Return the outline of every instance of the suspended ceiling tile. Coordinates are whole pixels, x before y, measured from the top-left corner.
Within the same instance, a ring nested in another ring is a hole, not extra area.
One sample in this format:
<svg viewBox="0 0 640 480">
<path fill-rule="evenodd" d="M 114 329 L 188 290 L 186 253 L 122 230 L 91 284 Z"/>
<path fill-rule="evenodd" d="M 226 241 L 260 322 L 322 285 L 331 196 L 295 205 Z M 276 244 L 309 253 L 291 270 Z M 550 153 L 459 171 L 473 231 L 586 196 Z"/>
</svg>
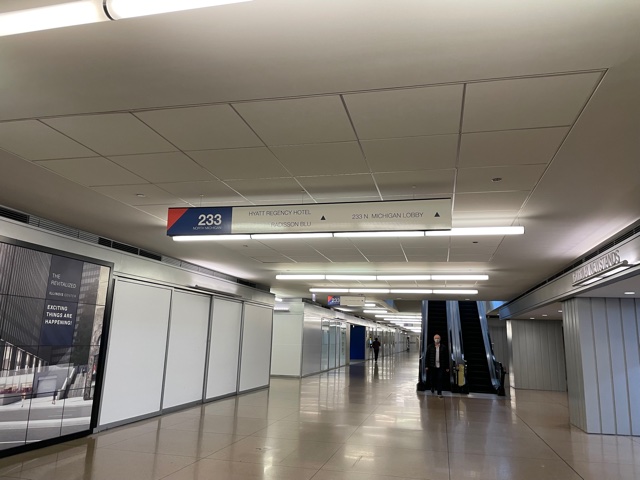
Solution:
<svg viewBox="0 0 640 480">
<path fill-rule="evenodd" d="M 279 146 L 270 147 L 273 152 L 287 169 L 295 176 L 330 175 L 360 173 L 368 173 L 369 169 L 365 161 L 360 147 L 357 142 L 341 142 L 339 143 L 330 143 L 299 145 Z"/>
<path fill-rule="evenodd" d="M 215 180 L 209 181 L 185 182 L 159 183 L 158 187 L 196 206 L 209 206 L 213 204 L 224 206 L 228 205 L 232 206 L 240 203 L 245 204 L 244 199 L 222 182 Z"/>
<path fill-rule="evenodd" d="M 253 102 L 234 104 L 234 107 L 267 145 L 290 145 L 347 141 L 356 139 L 347 115 L 339 96 L 321 97 Z"/>
<path fill-rule="evenodd" d="M 428 136 L 381 140 L 361 141 L 368 164 L 373 172 L 388 172 L 447 169 L 455 167 L 458 139 L 458 135 L 439 135 L 435 136 Z"/>
<path fill-rule="evenodd" d="M 474 212 L 481 212 L 503 210 L 519 210 L 530 192 L 528 191 L 516 191 L 514 192 L 498 192 L 476 193 L 460 193 L 455 195 L 454 210 L 454 217 L 457 212 L 469 211 Z"/>
<path fill-rule="evenodd" d="M 265 146 L 255 148 L 245 148 L 218 150 L 209 150 L 188 152 L 188 155 L 217 177 L 223 180 L 232 179 L 247 179 L 289 177 L 290 173 L 286 171 L 270 151 Z"/>
<path fill-rule="evenodd" d="M 382 262 L 386 263 L 391 262 L 406 263 L 407 261 L 404 255 L 365 255 L 370 263 L 377 263 Z"/>
<path fill-rule="evenodd" d="M 337 263 L 360 262 L 367 262 L 367 259 L 363 255 L 359 254 L 355 255 L 326 255 L 331 261 Z"/>
<path fill-rule="evenodd" d="M 555 128 L 548 128 L 472 133 L 462 135 L 459 163 L 459 167 L 474 167 L 537 164 L 548 164 L 551 160 L 569 129 L 565 126 Z"/>
<path fill-rule="evenodd" d="M 390 255 L 401 256 L 403 255 L 403 251 L 399 245 L 388 245 L 379 241 L 377 245 L 357 245 L 357 246 L 361 253 L 367 256 L 372 255 Z"/>
<path fill-rule="evenodd" d="M 601 76 L 599 72 L 482 82 L 469 84 L 466 89 L 463 125 L 463 132 L 472 132 L 515 129 L 572 125 L 594 90 Z"/>
<path fill-rule="evenodd" d="M 303 256 L 292 254 L 287 254 L 287 256 L 293 260 L 298 263 L 329 263 L 330 260 L 321 255 L 310 256 L 306 255 L 301 255 Z"/>
<path fill-rule="evenodd" d="M 28 160 L 62 159 L 97 156 L 97 154 L 73 140 L 36 120 L 28 120 L 12 122 L 0 123 L 0 148 L 15 154 Z"/>
<path fill-rule="evenodd" d="M 349 238 L 311 238 L 303 240 L 307 244 L 322 251 L 325 249 L 331 249 L 354 248 L 353 244 Z"/>
<path fill-rule="evenodd" d="M 490 262 L 493 254 L 456 254 L 452 251 L 449 257 L 449 262 L 484 262 L 482 263 Z"/>
<path fill-rule="evenodd" d="M 412 237 L 400 238 L 399 240 L 403 248 L 408 249 L 420 248 L 421 249 L 444 248 L 448 248 L 450 240 L 450 237 L 443 236 L 441 237 Z"/>
<path fill-rule="evenodd" d="M 294 261 L 284 256 L 280 255 L 278 256 L 254 256 L 250 257 L 257 261 L 263 263 L 283 263 L 281 264 L 290 263 L 294 263 Z"/>
<path fill-rule="evenodd" d="M 460 126 L 460 121 L 463 85 L 449 85 L 431 87 L 403 89 L 347 95 L 344 97 L 359 139 L 378 139 L 385 138 L 458 133 Z"/>
<path fill-rule="evenodd" d="M 168 153 L 160 153 L 110 157 L 110 159 L 125 168 L 137 174 L 153 183 L 184 182 L 204 180 L 208 178 L 214 179 L 209 172 L 181 152 L 170 152 Z"/>
<path fill-rule="evenodd" d="M 104 156 L 166 152 L 177 151 L 176 147 L 172 145 L 134 116 L 126 113 L 117 114 L 91 115 L 53 118 L 42 120 L 47 124 Z"/>
<path fill-rule="evenodd" d="M 479 235 L 477 236 L 457 236 L 451 237 L 450 244 L 451 248 L 488 248 L 490 247 L 495 249 L 502 242 L 505 237 L 500 235 Z"/>
<path fill-rule="evenodd" d="M 461 193 L 495 191 L 531 190 L 537 183 L 540 179 L 546 167 L 545 165 L 517 165 L 519 166 L 497 167 L 465 168 L 459 169 L 456 184 L 456 192 Z M 499 181 L 492 181 L 495 179 L 502 179 Z"/>
<path fill-rule="evenodd" d="M 136 206 L 137 209 L 149 214 L 162 220 L 166 222 L 167 221 L 168 211 L 169 208 L 188 208 L 190 205 L 184 202 L 177 203 L 164 205 L 156 205 Z"/>
<path fill-rule="evenodd" d="M 492 226 L 511 226 L 518 214 L 519 210 L 508 210 L 504 211 L 476 211 L 470 212 L 460 211 L 454 212 L 452 223 L 452 227 L 469 227 Z"/>
<path fill-rule="evenodd" d="M 407 253 L 406 256 L 409 262 L 414 263 L 427 263 L 442 262 L 446 262 L 448 257 L 448 253 L 446 254 L 429 254 L 411 255 Z"/>
<path fill-rule="evenodd" d="M 136 113 L 135 115 L 174 144 L 183 150 L 193 150 L 222 149 L 244 147 L 255 147 L 264 145 L 260 140 L 230 106 L 226 105 L 219 105 L 159 110 Z"/>
<path fill-rule="evenodd" d="M 265 179 L 231 180 L 226 183 L 232 188 L 251 201 L 256 201 L 261 203 L 264 201 L 283 201 L 286 203 L 301 203 L 308 202 L 308 197 L 299 184 L 292 178 L 270 178 Z"/>
<path fill-rule="evenodd" d="M 354 175 L 337 175 L 309 177 L 297 177 L 298 182 L 314 197 L 318 196 L 326 198 L 334 195 L 339 197 L 343 197 L 348 195 L 369 196 L 374 196 L 378 193 L 371 174 L 356 174 Z"/>
<path fill-rule="evenodd" d="M 310 246 L 306 244 L 302 241 L 293 239 L 273 239 L 271 240 L 260 240 L 259 243 L 264 246 L 273 249 L 277 251 L 285 252 L 306 252 L 310 254 L 317 254 L 317 252 Z"/>
<path fill-rule="evenodd" d="M 144 205 L 163 205 L 177 203 L 181 202 L 179 198 L 159 188 L 155 185 L 149 184 L 143 184 L 139 185 L 131 185 L 111 186 L 91 187 L 97 192 L 115 199 L 129 205 L 135 206 Z"/>
<path fill-rule="evenodd" d="M 323 195 L 318 195 L 313 198 L 319 203 L 356 203 L 377 201 L 381 201 L 380 196 L 376 195 L 360 197 L 345 197 L 330 195 L 325 196 Z"/>
<path fill-rule="evenodd" d="M 81 158 L 40 161 L 35 163 L 41 166 L 73 181 L 80 184 L 87 186 L 124 185 L 133 185 L 146 183 L 145 179 L 140 177 L 103 157 L 92 157 L 88 158 Z"/>
<path fill-rule="evenodd" d="M 452 247 L 450 251 L 451 256 L 466 255 L 493 255 L 497 249 L 497 245 L 487 245 L 483 246 L 479 244 L 476 245 L 472 244 L 468 246 L 456 247 Z"/>
<path fill-rule="evenodd" d="M 404 248 L 404 254 L 408 257 L 417 257 L 434 258 L 432 257 L 440 258 L 446 260 L 449 253 L 449 249 L 441 247 L 435 247 L 431 248 Z"/>
<path fill-rule="evenodd" d="M 419 195 L 417 196 L 442 194 L 451 196 L 453 192 L 454 181 L 455 177 L 455 170 L 451 169 L 447 170 L 432 170 L 409 172 L 400 172 L 376 173 L 374 177 L 382 195 L 386 199 L 391 196 L 408 195 Z"/>
</svg>

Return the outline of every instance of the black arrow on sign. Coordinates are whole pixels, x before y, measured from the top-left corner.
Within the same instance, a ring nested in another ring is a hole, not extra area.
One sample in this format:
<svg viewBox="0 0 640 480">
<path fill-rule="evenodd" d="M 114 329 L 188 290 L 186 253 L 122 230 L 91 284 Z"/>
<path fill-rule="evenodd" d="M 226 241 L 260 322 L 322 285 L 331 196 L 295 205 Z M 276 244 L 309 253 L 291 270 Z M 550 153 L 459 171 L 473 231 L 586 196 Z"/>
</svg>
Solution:
<svg viewBox="0 0 640 480">
<path fill-rule="evenodd" d="M 440 215 L 437 211 L 434 217 L 437 218 L 441 217 L 440 216 Z"/>
<path fill-rule="evenodd" d="M 321 221 L 325 221 L 326 220 L 325 216 L 322 216 Z"/>
</svg>

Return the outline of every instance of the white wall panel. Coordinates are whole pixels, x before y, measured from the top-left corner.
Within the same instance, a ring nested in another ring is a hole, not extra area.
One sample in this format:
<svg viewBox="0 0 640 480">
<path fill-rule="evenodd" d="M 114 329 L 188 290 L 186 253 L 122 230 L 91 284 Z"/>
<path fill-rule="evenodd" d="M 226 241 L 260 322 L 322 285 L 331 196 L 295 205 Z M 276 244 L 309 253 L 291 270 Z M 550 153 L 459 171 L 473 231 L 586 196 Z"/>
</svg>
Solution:
<svg viewBox="0 0 640 480">
<path fill-rule="evenodd" d="M 305 306 L 303 330 L 303 347 L 302 376 L 319 372 L 321 369 L 322 345 L 322 317 L 312 311 Z"/>
<path fill-rule="evenodd" d="M 561 322 L 553 321 L 508 320 L 511 331 L 510 356 L 512 360 L 510 365 L 512 384 L 515 388 L 524 389 L 566 391 L 565 357 Z"/>
<path fill-rule="evenodd" d="M 600 298 L 576 298 L 564 302 L 565 339 L 568 347 L 568 373 L 576 379 L 569 383 L 569 402 L 571 423 L 590 433 L 599 433 L 625 435 L 640 435 L 640 343 L 639 335 L 640 302 L 634 299 Z"/>
<path fill-rule="evenodd" d="M 163 404 L 163 409 L 177 406 L 196 401 L 202 400 L 203 392 L 206 357 L 207 337 L 209 322 L 211 297 L 175 291 L 172 299 L 171 312 Z"/>
<path fill-rule="evenodd" d="M 245 304 L 243 325 L 239 391 L 243 391 L 268 386 L 269 381 L 272 339 L 273 309 L 249 304 Z"/>
<path fill-rule="evenodd" d="M 295 376 L 299 377 L 301 373 L 302 339 L 303 313 L 287 313 L 274 311 L 273 320 L 273 334 L 271 368 L 271 375 Z"/>
<path fill-rule="evenodd" d="M 157 412 L 160 410 L 171 297 L 171 289 L 161 287 L 118 281 L 115 288 L 110 329 L 108 350 L 99 424 L 104 425 Z"/>
<path fill-rule="evenodd" d="M 241 328 L 242 324 L 242 303 L 235 301 L 213 298 L 213 314 L 211 324 L 211 338 L 207 376 L 206 398 L 209 399 L 231 394 L 237 391 Z"/>
</svg>

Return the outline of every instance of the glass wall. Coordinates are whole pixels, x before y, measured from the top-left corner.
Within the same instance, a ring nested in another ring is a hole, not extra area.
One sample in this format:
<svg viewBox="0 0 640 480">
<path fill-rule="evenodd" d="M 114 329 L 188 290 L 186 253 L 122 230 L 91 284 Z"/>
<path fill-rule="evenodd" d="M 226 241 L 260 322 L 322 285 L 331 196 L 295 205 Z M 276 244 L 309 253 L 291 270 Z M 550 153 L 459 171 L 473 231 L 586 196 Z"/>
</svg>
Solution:
<svg viewBox="0 0 640 480">
<path fill-rule="evenodd" d="M 41 440 L 90 429 L 92 410 L 110 271 L 109 267 L 0 242 L 0 449 L 6 449 Z"/>
</svg>

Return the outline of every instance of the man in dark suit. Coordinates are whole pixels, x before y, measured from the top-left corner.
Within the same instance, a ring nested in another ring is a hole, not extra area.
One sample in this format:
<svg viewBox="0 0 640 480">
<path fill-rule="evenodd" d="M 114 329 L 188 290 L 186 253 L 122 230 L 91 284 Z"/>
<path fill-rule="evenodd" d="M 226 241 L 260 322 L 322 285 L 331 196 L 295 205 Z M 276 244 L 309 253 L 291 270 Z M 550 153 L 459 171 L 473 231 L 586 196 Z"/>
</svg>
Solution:
<svg viewBox="0 0 640 480">
<path fill-rule="evenodd" d="M 427 375 L 430 380 L 431 386 L 431 391 L 433 394 L 436 387 L 439 398 L 442 398 L 442 387 L 444 375 L 449 372 L 449 355 L 447 346 L 440 343 L 441 339 L 440 335 L 436 334 L 434 337 L 434 343 L 428 346 L 426 354 L 427 360 L 426 365 Z"/>
</svg>

